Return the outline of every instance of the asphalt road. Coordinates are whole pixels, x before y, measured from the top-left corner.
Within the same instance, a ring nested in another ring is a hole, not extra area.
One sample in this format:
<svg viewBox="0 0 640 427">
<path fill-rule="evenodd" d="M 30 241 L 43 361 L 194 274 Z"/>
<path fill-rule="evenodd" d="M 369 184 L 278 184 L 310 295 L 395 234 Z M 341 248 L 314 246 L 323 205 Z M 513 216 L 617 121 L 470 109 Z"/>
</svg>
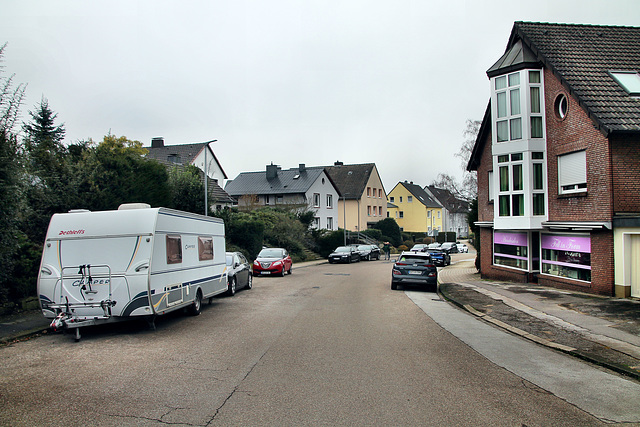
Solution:
<svg viewBox="0 0 640 427">
<path fill-rule="evenodd" d="M 70 335 L 48 335 L 0 348 L 0 425 L 23 426 L 43 425 L 148 426 L 167 424 L 183 426 L 232 425 L 458 425 L 518 426 L 523 425 L 602 425 L 602 421 L 564 398 L 534 384 L 535 377 L 518 376 L 481 354 L 481 349 L 471 347 L 438 324 L 429 316 L 430 305 L 435 305 L 440 323 L 456 310 L 435 295 L 390 291 L 390 262 L 373 261 L 347 265 L 322 265 L 295 270 L 292 276 L 255 278 L 254 289 L 240 291 L 234 297 L 214 299 L 213 304 L 204 306 L 201 316 L 169 315 L 157 321 L 157 331 L 148 330 L 144 322 L 83 329 L 81 342 L 75 343 Z M 479 322 L 471 316 L 455 317 L 455 327 L 466 331 Z M 486 339 L 500 341 L 508 334 L 501 332 Z M 529 363 L 525 354 L 521 363 Z"/>
</svg>

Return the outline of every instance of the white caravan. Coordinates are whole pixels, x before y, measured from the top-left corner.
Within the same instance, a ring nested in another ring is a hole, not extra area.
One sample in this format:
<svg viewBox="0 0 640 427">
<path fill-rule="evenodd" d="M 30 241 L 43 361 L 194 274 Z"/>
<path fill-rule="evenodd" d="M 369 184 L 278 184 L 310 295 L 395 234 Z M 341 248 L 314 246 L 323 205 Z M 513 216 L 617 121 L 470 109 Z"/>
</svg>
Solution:
<svg viewBox="0 0 640 427">
<path fill-rule="evenodd" d="M 53 329 L 75 329 L 75 339 L 80 340 L 79 327 L 128 319 L 138 316 L 155 316 L 186 307 L 193 314 L 199 314 L 203 299 L 210 298 L 227 290 L 224 223 L 221 219 L 163 208 L 152 208 L 143 204 L 126 204 L 117 210 L 92 212 L 84 210 L 52 215 L 44 247 L 38 281 L 38 291 L 42 311 L 45 317 L 53 319 L 51 325 Z"/>
</svg>

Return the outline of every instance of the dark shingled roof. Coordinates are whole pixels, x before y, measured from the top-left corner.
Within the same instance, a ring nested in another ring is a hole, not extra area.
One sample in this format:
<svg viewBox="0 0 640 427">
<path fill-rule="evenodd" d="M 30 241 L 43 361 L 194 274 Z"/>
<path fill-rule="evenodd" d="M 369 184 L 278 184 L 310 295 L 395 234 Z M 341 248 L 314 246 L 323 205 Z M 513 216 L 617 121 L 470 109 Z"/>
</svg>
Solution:
<svg viewBox="0 0 640 427">
<path fill-rule="evenodd" d="M 233 181 L 228 181 L 224 190 L 232 196 L 237 197 L 245 195 L 286 194 L 303 194 L 307 192 L 311 186 L 323 172 L 324 168 L 320 167 L 308 167 L 301 171 L 297 168 L 286 170 L 282 170 L 278 167 L 276 178 L 267 179 L 267 171 L 249 172 L 240 173 Z"/>
<path fill-rule="evenodd" d="M 341 165 L 337 165 L 325 167 L 327 173 L 330 177 L 343 198 L 352 200 L 361 198 L 366 188 L 367 183 L 375 165 L 374 163 L 367 163 L 365 164 Z"/>
<path fill-rule="evenodd" d="M 399 184 L 403 185 L 420 203 L 429 208 L 441 208 L 442 206 L 439 202 L 431 197 L 421 186 L 406 181 Z"/>
<path fill-rule="evenodd" d="M 448 211 L 452 213 L 467 213 L 469 210 L 469 203 L 465 201 L 456 198 L 449 190 L 437 188 L 430 184 L 427 188 L 435 197 L 444 208 Z"/>
<path fill-rule="evenodd" d="M 176 164 L 176 162 L 182 164 L 190 164 L 194 159 L 207 145 L 207 143 L 195 143 L 175 145 L 165 145 L 162 142 L 162 146 L 157 146 L 145 147 L 148 151 L 147 157 L 156 160 L 165 165 L 171 166 Z M 224 179 L 228 178 L 217 158 L 214 152 L 210 151 L 213 155 L 213 158 L 220 168 L 223 174 Z M 170 157 L 175 157 L 176 161 L 170 160 Z"/>
<path fill-rule="evenodd" d="M 507 49 L 507 53 L 520 39 L 544 66 L 552 70 L 605 134 L 612 132 L 640 132 L 640 99 L 634 99 L 610 76 L 609 71 L 629 71 L 640 72 L 640 27 L 631 27 L 515 22 Z"/>
<path fill-rule="evenodd" d="M 217 180 L 207 177 L 207 192 L 211 203 L 217 203 L 232 204 L 236 201 L 218 184 Z M 170 172 L 174 167 L 179 171 L 181 171 L 188 165 L 167 163 L 165 165 Z M 204 184 L 204 172 L 196 167 L 200 180 Z"/>
</svg>

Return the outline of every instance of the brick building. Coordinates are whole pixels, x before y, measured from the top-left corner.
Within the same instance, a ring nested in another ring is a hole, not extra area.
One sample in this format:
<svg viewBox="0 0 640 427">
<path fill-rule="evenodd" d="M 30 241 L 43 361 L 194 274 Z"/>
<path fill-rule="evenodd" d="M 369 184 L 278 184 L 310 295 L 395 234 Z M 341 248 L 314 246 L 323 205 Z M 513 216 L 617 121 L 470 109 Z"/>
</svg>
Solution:
<svg viewBox="0 0 640 427">
<path fill-rule="evenodd" d="M 505 53 L 487 72 L 491 87 L 491 95 L 468 167 L 478 174 L 478 225 L 480 229 L 481 275 L 487 278 L 539 283 L 543 285 L 604 295 L 640 298 L 640 28 L 604 26 L 515 22 Z"/>
</svg>

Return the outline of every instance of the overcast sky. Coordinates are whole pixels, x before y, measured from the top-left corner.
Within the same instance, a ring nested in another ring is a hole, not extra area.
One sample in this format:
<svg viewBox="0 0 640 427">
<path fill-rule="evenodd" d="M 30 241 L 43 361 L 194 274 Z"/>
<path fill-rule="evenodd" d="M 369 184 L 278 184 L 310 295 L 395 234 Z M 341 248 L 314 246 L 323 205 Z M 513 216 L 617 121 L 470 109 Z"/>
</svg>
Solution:
<svg viewBox="0 0 640 427">
<path fill-rule="evenodd" d="M 163 136 L 167 145 L 218 140 L 212 147 L 230 180 L 240 172 L 261 170 L 271 162 L 287 169 L 304 162 L 307 166 L 376 162 L 387 193 L 402 179 L 428 186 L 441 171 L 461 178 L 460 160 L 454 156 L 462 144 L 467 119 L 481 120 L 490 95 L 486 71 L 504 52 L 514 21 L 640 26 L 640 0 L 442 0 L 271 0 L 267 1 L 237 0 L 111 0 L 107 1 L 65 0 L 3 0 L 0 16 L 0 44 L 8 42 L 4 57 L 4 77 L 15 74 L 15 82 L 28 84 L 21 116 L 25 120 L 44 96 L 67 130 L 67 144 L 90 138 L 99 142 L 108 132 L 150 145 L 151 138 Z"/>
</svg>

